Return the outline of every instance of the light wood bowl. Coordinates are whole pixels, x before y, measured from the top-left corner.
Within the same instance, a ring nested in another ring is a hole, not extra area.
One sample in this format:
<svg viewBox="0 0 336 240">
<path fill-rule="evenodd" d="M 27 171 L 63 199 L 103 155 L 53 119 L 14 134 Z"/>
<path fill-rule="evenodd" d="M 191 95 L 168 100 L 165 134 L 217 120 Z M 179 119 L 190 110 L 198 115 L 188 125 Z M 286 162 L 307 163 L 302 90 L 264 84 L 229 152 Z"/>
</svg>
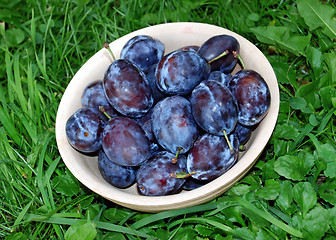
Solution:
<svg viewBox="0 0 336 240">
<path fill-rule="evenodd" d="M 262 152 L 273 132 L 277 120 L 279 107 L 279 91 L 276 76 L 269 62 L 260 50 L 248 40 L 233 32 L 217 26 L 201 23 L 182 22 L 157 25 L 138 30 L 113 41 L 110 46 L 115 56 L 119 58 L 121 49 L 128 40 L 137 35 L 144 34 L 157 38 L 165 44 L 166 53 L 188 45 L 200 45 L 214 35 L 225 34 L 234 36 L 240 42 L 240 52 L 247 69 L 252 69 L 261 74 L 269 86 L 271 94 L 271 105 L 268 113 L 251 137 L 250 141 L 246 144 L 247 150 L 240 154 L 239 161 L 226 173 L 206 185 L 191 191 L 184 191 L 174 195 L 153 197 L 139 195 L 135 185 L 126 189 L 119 189 L 106 182 L 99 172 L 97 164 L 97 157 L 86 156 L 73 149 L 69 144 L 66 137 L 65 126 L 67 120 L 75 111 L 81 107 L 81 102 L 80 98 L 83 90 L 89 83 L 103 78 L 105 72 L 112 60 L 108 50 L 102 49 L 92 56 L 79 70 L 68 85 L 59 105 L 56 120 L 56 139 L 60 154 L 65 164 L 74 176 L 89 189 L 107 199 L 118 204 L 135 210 L 147 212 L 155 212 L 192 206 L 208 202 L 221 195 L 246 174 L 255 163 Z M 238 65 L 234 71 L 239 71 Z"/>
</svg>

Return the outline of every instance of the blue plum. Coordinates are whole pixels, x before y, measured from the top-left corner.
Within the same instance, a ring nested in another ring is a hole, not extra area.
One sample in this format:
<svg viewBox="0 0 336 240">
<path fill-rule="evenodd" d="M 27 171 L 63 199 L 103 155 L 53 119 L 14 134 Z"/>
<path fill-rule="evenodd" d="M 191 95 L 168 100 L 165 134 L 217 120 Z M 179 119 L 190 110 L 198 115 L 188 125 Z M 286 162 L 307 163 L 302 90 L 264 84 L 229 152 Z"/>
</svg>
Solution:
<svg viewBox="0 0 336 240">
<path fill-rule="evenodd" d="M 189 46 L 185 46 L 178 49 L 179 50 L 189 50 L 197 52 L 199 48 L 199 46 L 195 45 L 187 45 Z"/>
<path fill-rule="evenodd" d="M 238 118 L 238 122 L 243 125 L 249 126 L 253 126 L 259 123 L 265 117 L 268 112 L 271 100 L 270 90 L 267 84 L 261 75 L 255 71 L 247 69 L 243 69 L 232 76 L 232 77 L 229 83 L 229 88 L 234 96 L 237 102 L 239 111 Z"/>
<path fill-rule="evenodd" d="M 147 160 L 150 156 L 150 144 L 148 139 L 144 131 L 139 124 L 132 119 L 125 117 L 116 117 L 110 119 L 104 129 L 102 140 L 102 146 L 105 153 L 110 160 L 119 165 L 126 166 L 137 166 L 141 164 Z"/>
<path fill-rule="evenodd" d="M 81 108 L 68 118 L 65 128 L 67 138 L 69 143 L 73 147 L 77 150 L 84 153 L 93 153 L 97 151 L 101 148 L 102 144 L 102 137 L 104 128 L 108 120 L 106 116 L 102 112 L 95 108 Z"/>
<path fill-rule="evenodd" d="M 226 74 L 220 71 L 215 71 L 211 72 L 208 78 L 208 80 L 212 80 L 217 81 L 221 83 L 225 86 L 228 86 L 228 84 L 231 78 L 232 77 L 230 73 L 228 73 Z"/>
<path fill-rule="evenodd" d="M 159 62 L 157 66 L 156 73 L 156 82 L 159 89 L 163 92 L 167 94 L 174 95 L 186 95 L 190 94 L 193 89 L 203 80 L 207 79 L 210 69 L 208 62 L 193 50 L 178 50 L 170 53 L 164 56 Z"/>
<path fill-rule="evenodd" d="M 214 179 L 218 177 L 224 173 L 232 167 L 237 160 L 238 156 L 238 140 L 235 135 L 230 135 L 229 140 L 234 151 L 232 152 L 225 138 L 207 133 L 201 136 L 195 143 L 193 147 L 188 154 L 187 159 L 187 169 L 189 173 L 196 173 L 190 176 L 200 181 L 209 181 Z"/>
<path fill-rule="evenodd" d="M 183 190 L 193 190 L 203 186 L 211 181 L 200 181 L 194 178 L 193 179 L 190 175 L 190 177 L 186 178 L 186 181 L 182 187 Z"/>
<path fill-rule="evenodd" d="M 236 56 L 240 49 L 240 45 L 236 38 L 232 36 L 223 34 L 224 35 L 217 35 L 210 38 L 201 45 L 198 51 L 199 54 L 210 62 L 211 67 L 211 71 L 220 71 L 226 73 L 232 72 L 238 61 Z M 219 57 L 226 51 L 228 52 L 225 56 Z"/>
<path fill-rule="evenodd" d="M 136 180 L 140 194 L 148 196 L 162 196 L 171 194 L 175 193 L 180 190 L 186 179 L 180 178 L 176 178 L 171 176 L 172 173 L 181 172 L 186 172 L 186 163 L 185 156 L 180 155 L 177 163 L 175 165 L 171 160 L 174 156 L 174 154 L 164 151 L 158 153 L 150 159 L 141 165 L 137 172 Z"/>
<path fill-rule="evenodd" d="M 136 182 L 136 176 L 137 168 L 135 167 L 129 167 L 123 166 L 116 164 L 109 159 L 106 155 L 102 148 L 98 154 L 98 168 L 101 174 L 106 181 L 112 185 L 119 188 L 126 188 L 132 185 Z"/>
<path fill-rule="evenodd" d="M 149 110 L 152 106 L 154 101 L 150 87 L 147 79 L 145 74 L 138 67 L 128 60 L 118 59 L 111 64 L 108 68 L 104 76 L 103 85 L 106 96 L 112 106 L 116 110 L 120 113 L 128 117 L 137 118 L 145 115 Z"/>
<path fill-rule="evenodd" d="M 153 98 L 154 98 L 154 103 L 153 105 L 157 103 L 157 102 L 167 96 L 168 95 L 158 89 L 156 82 L 156 78 L 155 73 L 157 65 L 158 64 L 155 64 L 151 66 L 145 71 L 143 72 L 145 73 L 151 89 Z"/>
<path fill-rule="evenodd" d="M 165 98 L 157 103 L 153 108 L 152 117 L 152 130 L 155 137 L 158 142 L 163 148 L 172 153 L 180 152 L 182 154 L 186 152 L 190 149 L 197 138 L 198 132 L 197 125 L 192 115 L 191 111 L 190 102 L 183 97 L 175 95 Z"/>
<path fill-rule="evenodd" d="M 196 121 L 201 128 L 207 132 L 215 135 L 222 136 L 230 134 L 234 129 L 237 122 L 238 114 L 238 110 L 237 105 L 233 96 L 229 89 L 218 81 L 208 80 L 200 83 L 193 91 L 191 95 L 190 101 L 192 109 L 192 113 Z"/>
<path fill-rule="evenodd" d="M 144 71 L 148 68 L 154 64 L 158 63 L 161 58 L 162 58 L 164 54 L 165 48 L 164 44 L 159 40 L 150 36 L 146 35 L 137 35 L 126 42 L 121 51 L 120 58 L 128 60 L 132 62 L 137 65 L 140 69 Z"/>
<path fill-rule="evenodd" d="M 100 109 L 100 107 L 103 107 L 107 114 L 111 117 L 117 116 L 116 112 L 110 104 L 107 98 L 106 97 L 105 92 L 103 88 L 103 84 L 102 80 L 98 80 L 89 84 L 84 90 L 81 97 L 81 103 L 83 107 L 91 107 L 95 108 Z"/>
<path fill-rule="evenodd" d="M 233 132 L 231 133 L 236 135 L 239 141 L 240 146 L 241 146 L 247 143 L 247 142 L 250 138 L 254 128 L 247 126 L 242 125 L 238 122 Z"/>
</svg>

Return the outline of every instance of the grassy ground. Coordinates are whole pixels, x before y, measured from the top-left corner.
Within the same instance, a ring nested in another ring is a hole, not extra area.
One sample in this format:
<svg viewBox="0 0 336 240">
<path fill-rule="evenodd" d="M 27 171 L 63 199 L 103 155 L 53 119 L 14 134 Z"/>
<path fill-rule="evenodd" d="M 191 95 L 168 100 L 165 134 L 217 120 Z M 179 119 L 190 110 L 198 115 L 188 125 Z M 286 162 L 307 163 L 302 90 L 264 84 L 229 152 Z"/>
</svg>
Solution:
<svg viewBox="0 0 336 240">
<path fill-rule="evenodd" d="M 335 141 L 336 75 L 336 63 L 335 44 L 336 34 L 335 1 L 300 0 L 296 1 L 253 0 L 237 1 L 194 0 L 170 1 L 113 0 L 103 1 L 74 0 L 70 1 L 18 1 L 1 1 L 0 2 L 0 155 L 0 239 L 139 239 L 151 237 L 161 239 L 280 239 L 336 239 L 336 145 Z M 191 21 L 208 23 L 227 28 L 242 35 L 258 46 L 268 57 L 277 75 L 281 92 L 281 106 L 277 126 L 270 141 L 256 165 L 244 178 L 225 194 L 210 203 L 192 208 L 165 212 L 156 215 L 133 211 L 108 202 L 81 185 L 66 168 L 61 159 L 56 144 L 54 127 L 58 104 L 67 85 L 80 66 L 106 43 L 140 28 L 160 23 L 177 21 Z"/>
</svg>

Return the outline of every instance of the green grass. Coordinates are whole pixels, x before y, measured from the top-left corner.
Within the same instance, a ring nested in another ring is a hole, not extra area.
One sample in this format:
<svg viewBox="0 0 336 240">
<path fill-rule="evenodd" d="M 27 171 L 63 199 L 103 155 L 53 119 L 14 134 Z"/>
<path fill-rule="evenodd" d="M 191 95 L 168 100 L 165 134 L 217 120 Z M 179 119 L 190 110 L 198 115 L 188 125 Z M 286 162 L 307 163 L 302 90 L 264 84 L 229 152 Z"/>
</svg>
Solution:
<svg viewBox="0 0 336 240">
<path fill-rule="evenodd" d="M 149 1 L 133 0 L 87 1 L 83 0 L 65 1 L 19 1 L 0 2 L 0 167 L 0 239 L 7 239 L 238 239 L 335 239 L 336 231 L 336 140 L 335 127 L 336 95 L 336 41 L 335 1 L 300 0 L 296 1 L 261 1 L 251 0 L 241 1 L 189 0 Z M 58 152 L 54 131 L 57 108 L 65 88 L 78 69 L 106 42 L 110 42 L 134 30 L 156 24 L 177 21 L 189 21 L 209 23 L 229 29 L 247 38 L 263 51 L 273 66 L 278 78 L 281 98 L 280 111 L 277 126 L 271 139 L 257 163 L 245 177 L 222 196 L 207 204 L 155 214 L 149 214 L 131 210 L 107 201 L 81 185 L 66 168 Z"/>
</svg>

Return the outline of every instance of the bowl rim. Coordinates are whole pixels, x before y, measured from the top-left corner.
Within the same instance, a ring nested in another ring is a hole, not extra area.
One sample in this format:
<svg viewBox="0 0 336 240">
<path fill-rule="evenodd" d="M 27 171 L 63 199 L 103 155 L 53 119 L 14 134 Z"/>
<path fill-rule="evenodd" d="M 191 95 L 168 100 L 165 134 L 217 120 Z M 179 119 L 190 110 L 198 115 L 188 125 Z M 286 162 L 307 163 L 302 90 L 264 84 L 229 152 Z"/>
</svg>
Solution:
<svg viewBox="0 0 336 240">
<path fill-rule="evenodd" d="M 175 22 L 173 23 L 165 23 L 143 28 L 127 34 L 117 39 L 109 44 L 112 50 L 121 46 L 129 39 L 136 35 L 152 33 L 169 29 L 199 29 L 196 31 L 210 30 L 217 32 L 231 35 L 237 38 L 240 43 L 246 44 L 258 54 L 266 66 L 272 82 L 270 110 L 272 108 L 272 114 L 268 113 L 263 121 L 267 120 L 267 129 L 261 129 L 259 134 L 263 135 L 258 142 L 259 151 L 246 151 L 244 156 L 230 169 L 220 177 L 197 189 L 166 196 L 143 196 L 121 191 L 108 184 L 102 184 L 94 179 L 83 176 L 76 165 L 72 160 L 72 156 L 64 146 L 66 140 L 65 131 L 65 121 L 63 112 L 66 108 L 69 102 L 71 89 L 73 89 L 78 82 L 78 78 L 82 75 L 87 67 L 92 67 L 101 58 L 111 58 L 106 49 L 101 49 L 90 58 L 76 73 L 69 83 L 64 92 L 57 111 L 55 128 L 56 140 L 59 151 L 63 161 L 72 174 L 85 186 L 94 192 L 109 200 L 125 207 L 140 211 L 149 212 L 154 212 L 191 206 L 211 201 L 226 191 L 235 183 L 241 179 L 253 166 L 263 151 L 273 132 L 277 121 L 280 101 L 279 92 L 276 76 L 270 63 L 261 51 L 252 43 L 240 35 L 227 29 L 218 26 L 205 23 L 193 22 Z M 116 58 L 118 58 L 120 54 L 117 50 Z M 252 142 L 250 148 L 256 145 Z"/>
</svg>

